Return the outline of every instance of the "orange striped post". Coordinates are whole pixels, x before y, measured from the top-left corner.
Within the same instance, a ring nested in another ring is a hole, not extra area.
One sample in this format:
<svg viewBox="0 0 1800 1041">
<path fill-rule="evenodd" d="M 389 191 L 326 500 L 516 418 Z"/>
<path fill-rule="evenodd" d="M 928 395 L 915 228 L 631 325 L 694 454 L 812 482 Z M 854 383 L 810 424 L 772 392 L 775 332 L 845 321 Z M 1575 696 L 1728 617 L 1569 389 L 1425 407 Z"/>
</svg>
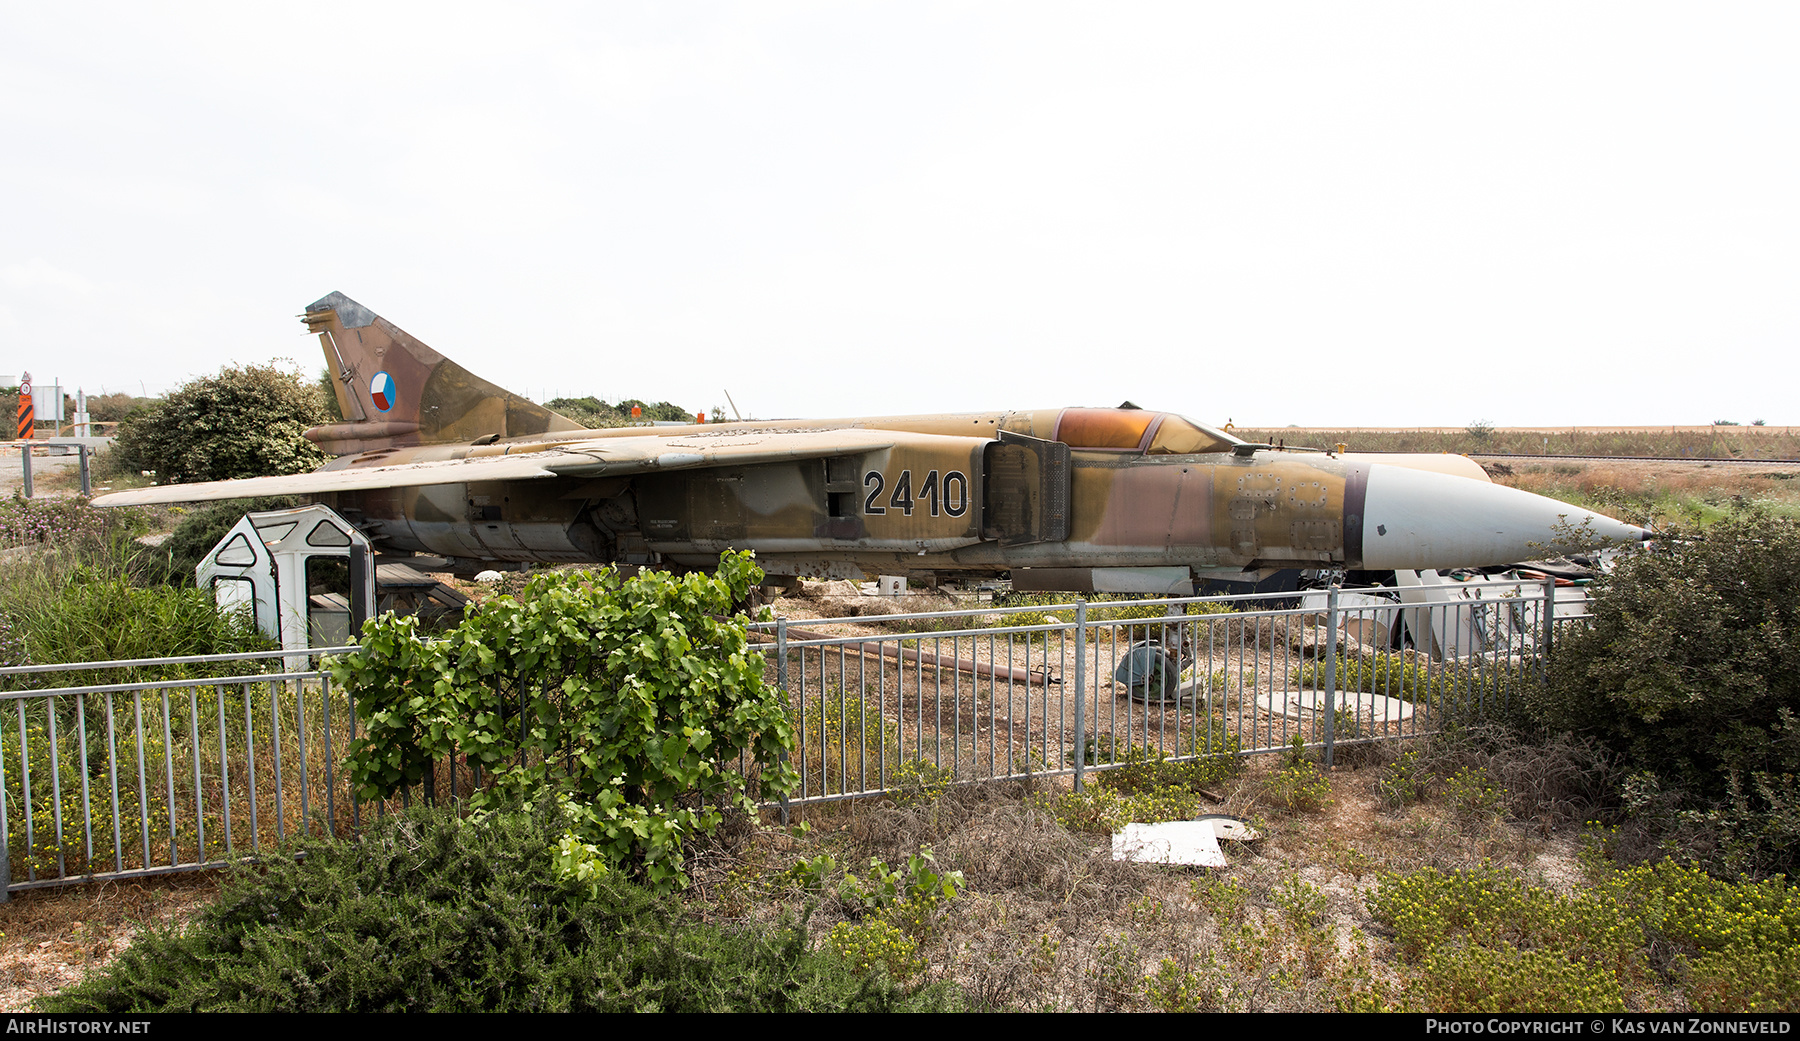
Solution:
<svg viewBox="0 0 1800 1041">
<path fill-rule="evenodd" d="M 30 373 L 24 373 L 21 378 L 17 415 L 17 439 L 32 439 L 35 419 Z"/>
</svg>

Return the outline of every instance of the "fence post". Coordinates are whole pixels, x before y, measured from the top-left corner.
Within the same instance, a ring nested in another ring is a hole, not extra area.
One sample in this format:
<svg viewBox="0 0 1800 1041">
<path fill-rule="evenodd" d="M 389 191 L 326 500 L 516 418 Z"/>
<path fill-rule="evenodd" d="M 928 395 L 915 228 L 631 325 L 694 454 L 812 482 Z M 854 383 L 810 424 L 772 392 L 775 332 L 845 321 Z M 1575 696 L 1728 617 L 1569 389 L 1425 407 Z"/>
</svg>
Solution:
<svg viewBox="0 0 1800 1041">
<path fill-rule="evenodd" d="M 1086 619 L 1087 602 L 1083 599 L 1076 599 L 1076 615 L 1074 681 L 1076 696 L 1074 712 L 1075 744 L 1074 788 L 1077 793 L 1083 790 L 1085 761 L 1087 752 L 1085 706 L 1087 698 L 1086 665 L 1087 634 Z"/>
<path fill-rule="evenodd" d="M 1539 681 L 1543 684 L 1547 679 L 1547 663 L 1553 647 L 1554 637 L 1555 595 L 1555 577 L 1547 575 L 1543 581 L 1544 603 L 1542 611 L 1543 631 L 1538 661 Z"/>
<path fill-rule="evenodd" d="M 91 469 L 88 445 L 77 445 L 79 465 L 80 490 L 83 497 L 91 497 Z"/>
<path fill-rule="evenodd" d="M 777 683 L 781 690 L 784 704 L 788 704 L 787 622 L 786 617 L 777 617 L 776 622 L 776 658 Z M 780 797 L 780 813 L 783 826 L 787 826 L 789 822 L 790 810 L 787 793 L 783 791 Z M 782 752 L 779 760 L 784 763 L 788 760 L 787 752 Z M 804 711 L 801 715 L 801 729 L 804 729 Z"/>
<path fill-rule="evenodd" d="M 1328 590 L 1326 626 L 1324 713 L 1324 762 L 1327 769 L 1333 767 L 1335 734 L 1336 646 L 1339 623 L 1338 615 L 1340 586 L 1334 581 Z"/>
<path fill-rule="evenodd" d="M 0 750 L 0 905 L 10 902 L 10 854 L 8 842 L 9 825 L 4 757 L 4 751 Z M 27 752 L 21 731 L 21 758 L 23 762 Z M 3 734 L 4 726 L 0 723 L 0 749 L 4 747 Z"/>
</svg>

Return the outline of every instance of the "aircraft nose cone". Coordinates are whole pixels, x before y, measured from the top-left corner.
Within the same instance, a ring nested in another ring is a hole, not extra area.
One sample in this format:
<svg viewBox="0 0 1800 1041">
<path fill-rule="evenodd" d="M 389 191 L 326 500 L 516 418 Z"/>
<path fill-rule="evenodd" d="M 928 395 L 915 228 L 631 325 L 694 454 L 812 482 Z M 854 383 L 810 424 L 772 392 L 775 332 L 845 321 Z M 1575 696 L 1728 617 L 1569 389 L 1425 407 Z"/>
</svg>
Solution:
<svg viewBox="0 0 1800 1041">
<path fill-rule="evenodd" d="M 1652 537 L 1645 529 L 1529 492 L 1455 476 L 1377 464 L 1369 468 L 1363 514 L 1361 567 L 1368 570 L 1445 568 L 1494 566 L 1617 543 L 1638 543 Z"/>
</svg>

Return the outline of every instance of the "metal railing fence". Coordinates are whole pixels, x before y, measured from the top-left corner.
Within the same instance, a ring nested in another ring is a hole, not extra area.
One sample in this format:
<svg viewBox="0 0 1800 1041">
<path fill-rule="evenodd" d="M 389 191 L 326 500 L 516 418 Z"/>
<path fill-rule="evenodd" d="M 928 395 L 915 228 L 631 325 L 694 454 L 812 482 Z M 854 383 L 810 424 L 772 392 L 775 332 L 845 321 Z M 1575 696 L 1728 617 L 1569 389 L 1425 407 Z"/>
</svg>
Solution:
<svg viewBox="0 0 1800 1041">
<path fill-rule="evenodd" d="M 0 690 L 0 894 L 70 881 L 126 878 L 223 865 L 300 833 L 342 835 L 355 826 L 356 809 L 337 763 L 355 735 L 354 707 L 319 668 L 289 669 L 294 653 L 279 651 L 0 668 L 0 686 L 22 688 Z M 108 681 L 55 685 L 62 676 L 77 671 Z M 350 648 L 325 648 L 310 653 L 318 655 Z"/>
<path fill-rule="evenodd" d="M 1334 588 L 1327 591 L 966 609 L 870 617 L 778 620 L 753 624 L 773 654 L 772 678 L 788 692 L 796 728 L 795 762 L 801 782 L 784 806 L 862 797 L 909 786 L 1037 776 L 1070 776 L 1079 789 L 1089 774 L 1159 755 L 1173 760 L 1283 752 L 1298 744 L 1320 750 L 1329 765 L 1342 744 L 1419 737 L 1451 718 L 1483 715 L 1539 678 L 1558 615 L 1554 581 L 1476 580 L 1422 590 L 1398 602 Z"/>
<path fill-rule="evenodd" d="M 860 797 L 912 787 L 1034 776 L 1069 776 L 1079 788 L 1091 774 L 1157 755 L 1176 760 L 1285 751 L 1297 743 L 1322 750 L 1327 764 L 1345 744 L 1418 737 L 1452 719 L 1486 712 L 1538 678 L 1557 626 L 1578 613 L 1546 582 L 1472 581 L 1387 601 L 1353 590 L 1006 607 L 753 623 L 770 680 L 788 695 L 800 784 L 781 807 Z M 0 894 L 75 881 L 116 879 L 221 866 L 301 835 L 346 836 L 387 806 L 357 801 L 342 760 L 358 736 L 354 702 L 313 660 L 351 648 L 327 648 L 298 659 L 289 651 L 0 668 L 0 705 Z M 454 757 L 430 776 L 423 798 L 457 798 L 479 787 L 481 776 Z"/>
</svg>

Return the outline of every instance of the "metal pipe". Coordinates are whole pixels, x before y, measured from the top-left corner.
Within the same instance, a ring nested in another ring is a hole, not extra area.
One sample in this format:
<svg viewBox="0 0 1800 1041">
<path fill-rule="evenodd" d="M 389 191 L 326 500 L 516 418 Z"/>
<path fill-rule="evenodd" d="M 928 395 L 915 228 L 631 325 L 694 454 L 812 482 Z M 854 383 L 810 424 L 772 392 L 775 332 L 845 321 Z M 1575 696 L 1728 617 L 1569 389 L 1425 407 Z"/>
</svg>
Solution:
<svg viewBox="0 0 1800 1041">
<path fill-rule="evenodd" d="M 787 670 L 787 647 L 788 637 L 786 619 L 780 617 L 777 621 L 776 638 L 777 670 L 777 684 L 785 700 L 788 695 Z M 783 792 L 780 797 L 781 819 L 785 827 L 789 822 L 789 804 L 787 793 Z M 781 753 L 780 761 L 785 763 L 787 759 L 786 753 Z M 802 735 L 804 731 L 804 718 L 802 713 L 801 727 Z"/>
<path fill-rule="evenodd" d="M 1336 686 L 1339 586 L 1333 582 L 1327 593 L 1325 688 L 1324 695 L 1324 764 L 1328 771 L 1333 765 L 1334 754 L 1335 720 L 1334 702 Z"/>
<path fill-rule="evenodd" d="M 1085 707 L 1088 695 L 1086 677 L 1087 602 L 1079 599 L 1076 604 L 1074 682 L 1075 693 L 1074 718 L 1075 741 L 1074 790 L 1079 793 L 1084 787 L 1084 769 L 1087 756 L 1087 746 L 1085 724 Z"/>
</svg>

